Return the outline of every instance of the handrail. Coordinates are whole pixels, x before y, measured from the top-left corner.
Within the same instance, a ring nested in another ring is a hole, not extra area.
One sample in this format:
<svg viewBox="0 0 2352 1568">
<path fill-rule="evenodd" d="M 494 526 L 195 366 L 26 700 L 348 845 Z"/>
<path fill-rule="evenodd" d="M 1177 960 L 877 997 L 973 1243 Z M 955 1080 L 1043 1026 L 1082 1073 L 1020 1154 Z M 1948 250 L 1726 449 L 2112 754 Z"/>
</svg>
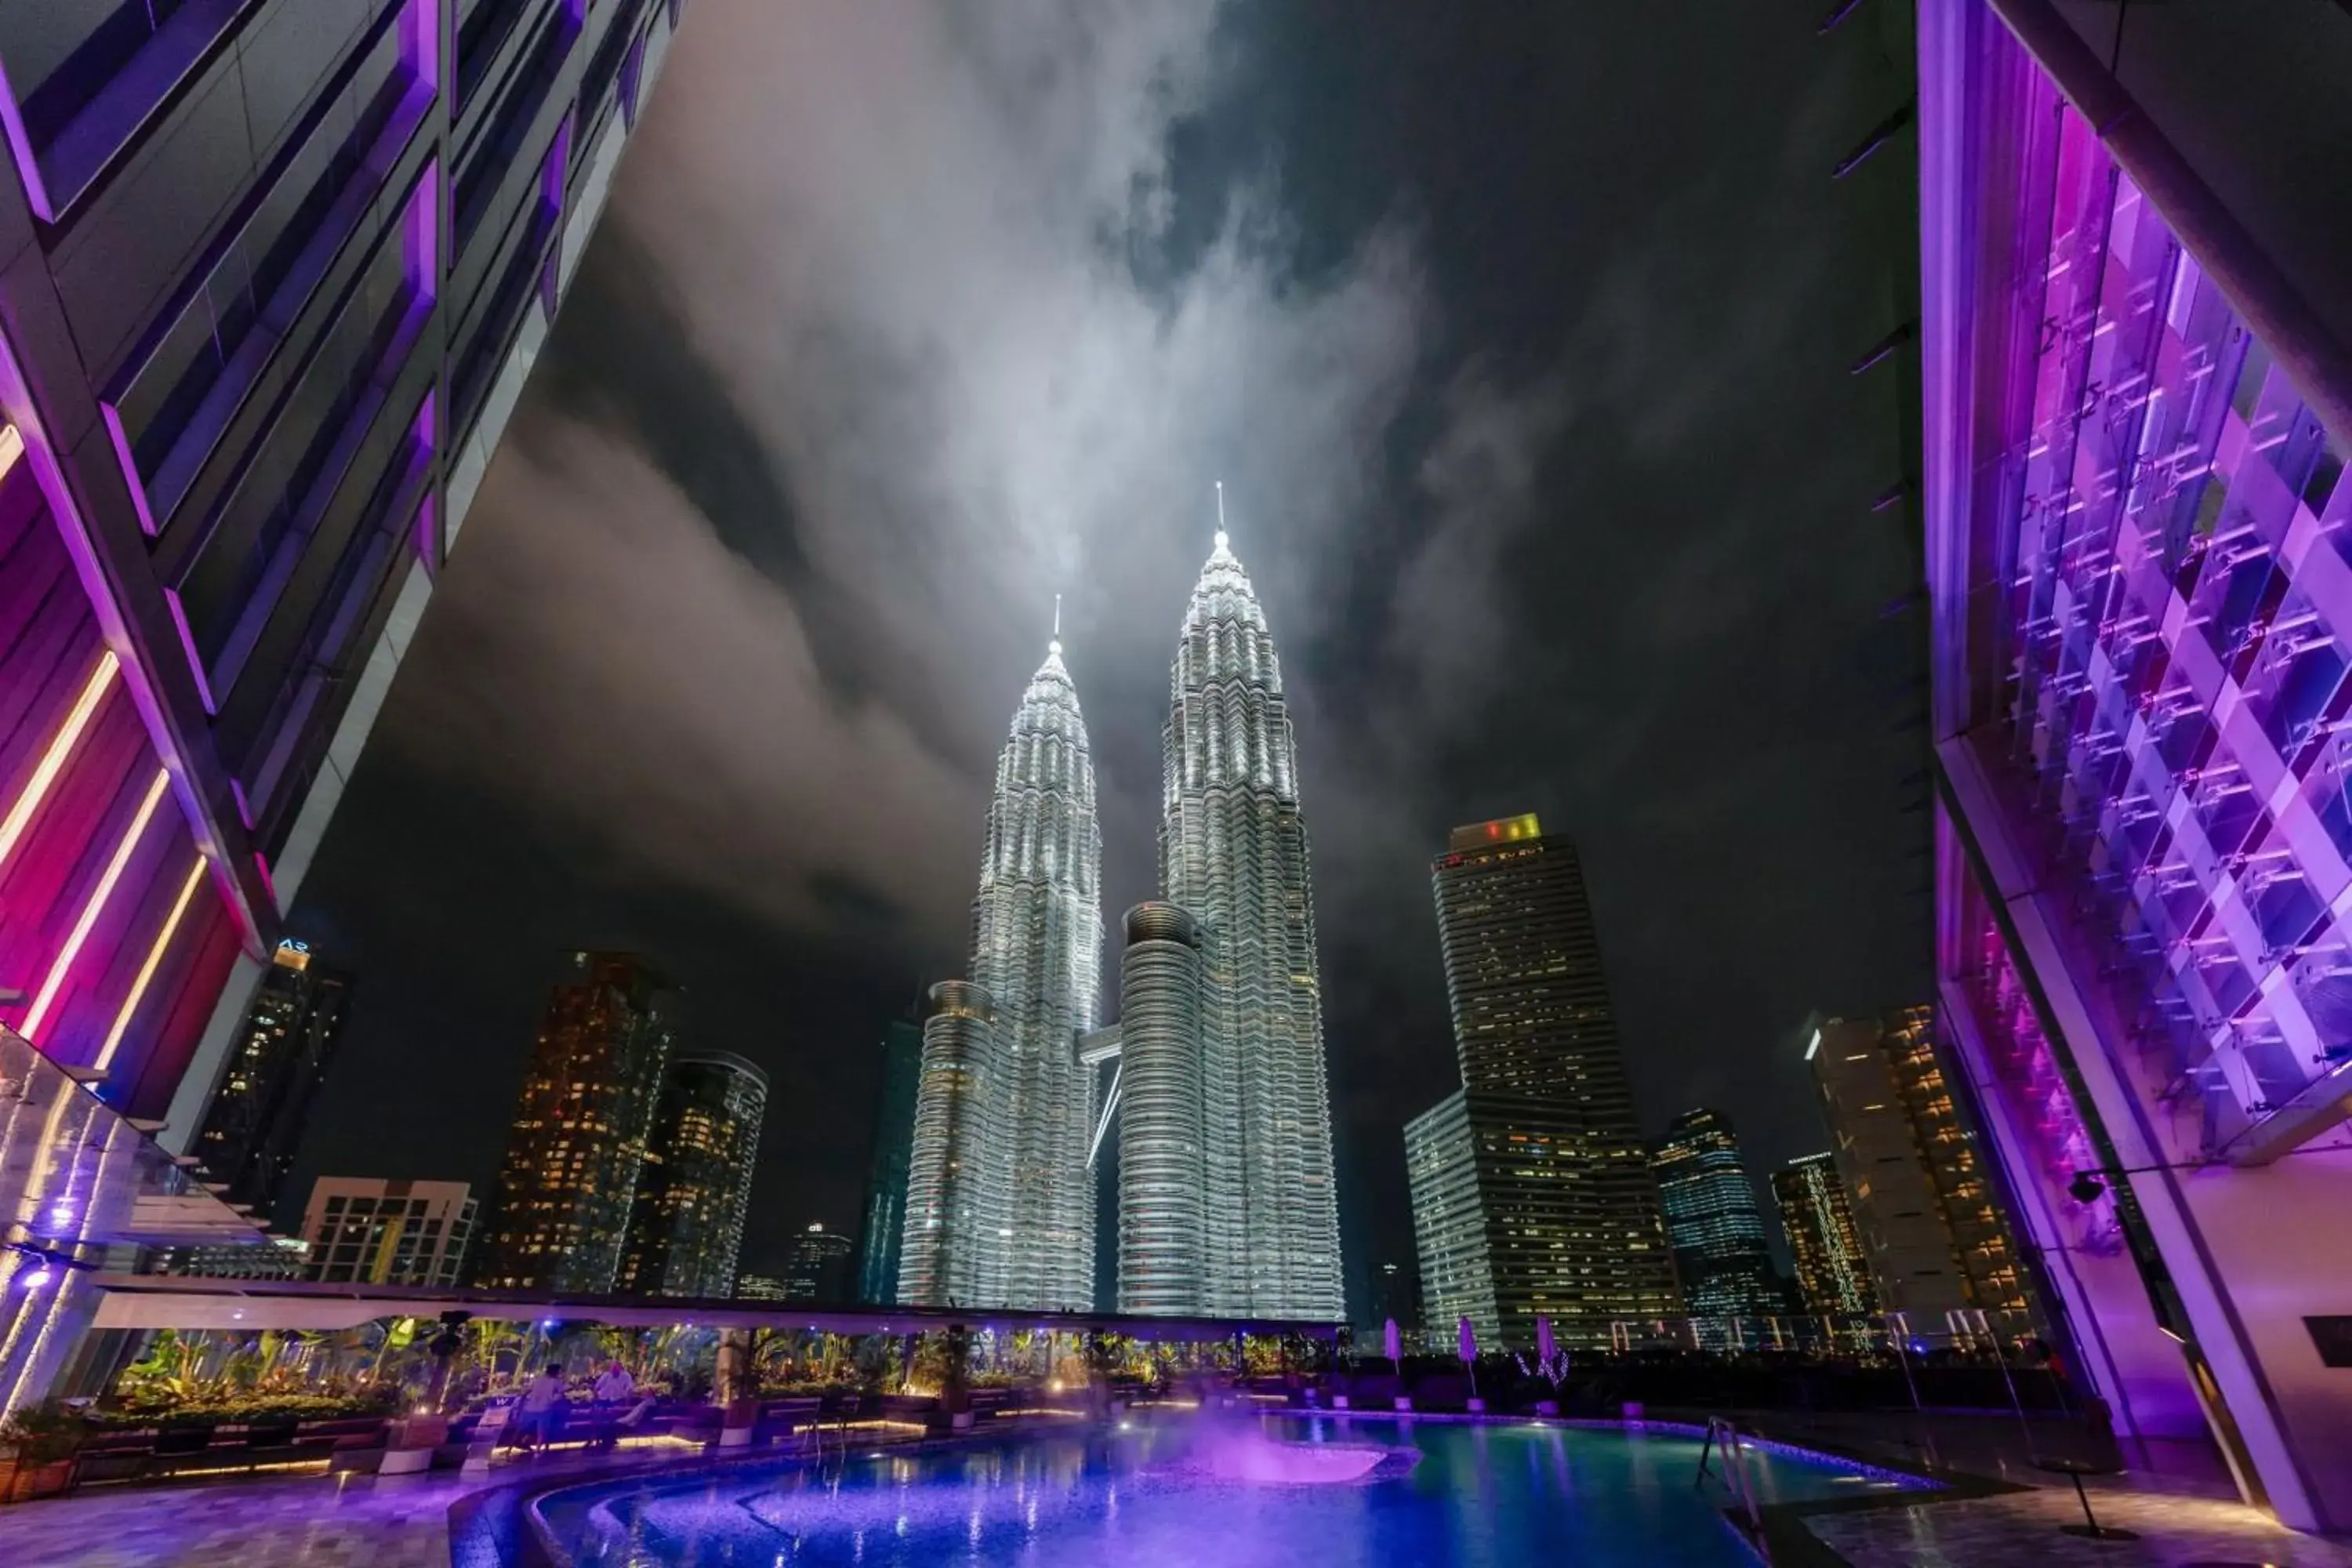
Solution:
<svg viewBox="0 0 2352 1568">
<path fill-rule="evenodd" d="M 1735 1502 L 1745 1510 L 1748 1534 L 1754 1548 L 1769 1562 L 1761 1520 L 1759 1500 L 1748 1468 L 1746 1438 L 1734 1421 L 1721 1416 L 1709 1416 L 1694 1487 L 1702 1487 L 1709 1473 L 1709 1456 L 1719 1453 L 1723 1460 L 1722 1478 Z"/>
</svg>

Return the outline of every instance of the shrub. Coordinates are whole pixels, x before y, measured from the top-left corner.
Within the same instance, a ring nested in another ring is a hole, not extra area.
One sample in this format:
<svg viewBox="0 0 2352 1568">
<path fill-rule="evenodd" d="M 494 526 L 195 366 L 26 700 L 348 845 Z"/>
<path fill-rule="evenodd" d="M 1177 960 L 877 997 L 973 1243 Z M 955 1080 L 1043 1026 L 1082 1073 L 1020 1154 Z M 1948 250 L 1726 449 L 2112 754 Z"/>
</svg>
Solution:
<svg viewBox="0 0 2352 1568">
<path fill-rule="evenodd" d="M 13 1450 L 20 1466 L 41 1466 L 70 1458 L 79 1447 L 89 1425 L 82 1414 L 54 1400 L 17 1409 L 0 1426 L 0 1446 Z"/>
</svg>

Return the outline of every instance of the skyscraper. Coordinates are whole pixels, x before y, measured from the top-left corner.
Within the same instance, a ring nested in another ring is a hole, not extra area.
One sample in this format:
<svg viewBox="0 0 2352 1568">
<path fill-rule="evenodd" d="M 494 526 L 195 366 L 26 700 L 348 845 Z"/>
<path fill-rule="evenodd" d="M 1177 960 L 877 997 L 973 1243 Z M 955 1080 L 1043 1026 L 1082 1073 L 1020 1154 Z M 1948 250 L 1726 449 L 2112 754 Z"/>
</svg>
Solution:
<svg viewBox="0 0 2352 1568">
<path fill-rule="evenodd" d="M 1939 1331 L 1967 1322 L 1951 1315 L 1980 1310 L 2016 1316 L 2009 1330 L 2023 1333 L 2029 1306 L 2017 1257 L 1974 1138 L 1964 1126 L 1935 1053 L 1933 1008 L 1915 1005 L 1880 1017 L 1816 1020 L 1808 1032 L 1807 1058 L 1835 1140 L 1835 1152 L 1883 1311 L 1906 1313 L 1915 1331 Z"/>
<path fill-rule="evenodd" d="M 994 1124 L 1003 1093 L 991 999 L 985 991 L 965 981 L 944 981 L 931 986 L 923 1029 L 897 1299 L 899 1303 L 924 1306 L 979 1306 L 999 1302 L 1002 1291 L 1002 1188 L 988 1163 L 999 1143 Z"/>
<path fill-rule="evenodd" d="M 935 986 L 916 1100 L 898 1299 L 914 1305 L 1006 1305 L 1034 1309 L 1092 1307 L 1095 1192 L 1087 1157 L 1094 1105 L 1092 1077 L 1077 1061 L 1077 1037 L 1095 1027 L 1100 1001 L 1100 839 L 1087 729 L 1057 637 L 1021 698 L 998 763 L 972 915 L 969 980 Z"/>
<path fill-rule="evenodd" d="M 1200 1312 L 1209 1286 L 1204 1275 L 1204 1145 L 1202 1050 L 1204 980 L 1200 928 L 1189 914 L 1171 904 L 1147 901 L 1127 911 L 1121 963 L 1118 1088 L 1118 1310 L 1139 1314 L 1181 1315 Z"/>
<path fill-rule="evenodd" d="M 1531 814 L 1455 828 L 1432 871 L 1463 1089 L 1407 1128 L 1423 1296 L 1433 1321 L 1442 1321 L 1445 1300 L 1492 1301 L 1495 1331 L 1505 1343 L 1532 1343 L 1536 1316 L 1549 1316 L 1564 1342 L 1606 1343 L 1612 1323 L 1678 1316 L 1682 1310 L 1655 1184 L 1638 1132 L 1579 858 L 1566 837 L 1546 837 Z"/>
<path fill-rule="evenodd" d="M 477 1204 L 467 1183 L 321 1177 L 312 1185 L 299 1233 L 309 1250 L 302 1277 L 310 1280 L 444 1287 L 458 1285 L 477 1218 Z"/>
<path fill-rule="evenodd" d="M 2315 1336 L 2342 1312 L 2352 1153 L 2342 1129 L 2352 1098 L 2352 170 L 2344 6 L 2185 5 L 2084 8 L 2017 0 L 1922 0 L 1918 14 L 1924 514 L 1937 819 L 1937 994 L 1957 1068 L 2048 1295 L 2052 1331 L 2126 1438 L 2217 1437 L 2243 1489 L 2295 1529 L 2352 1531 L 2352 1444 L 2345 1441 L 2346 1372 Z"/>
<path fill-rule="evenodd" d="M 988 817 L 980 884 L 972 905 L 970 978 L 991 997 L 1003 1099 L 994 1124 L 1003 1144 L 989 1162 L 1001 1183 L 1002 1303 L 1026 1308 L 1090 1308 L 1093 1300 L 1094 1193 L 1087 1162 L 1093 1097 L 1076 1058 L 1076 1039 L 1097 1024 L 1100 989 L 1100 838 L 1086 722 L 1056 637 L 1023 695 L 1000 757 Z"/>
<path fill-rule="evenodd" d="M 0 980 L 23 997 L 0 1004 L 0 1018 L 58 1062 L 97 1074 L 95 1092 L 130 1116 L 167 1119 L 174 1147 L 196 1134 L 294 900 L 608 193 L 622 144 L 662 70 L 680 5 L 555 0 L 259 0 L 133 5 L 0 4 Z"/>
<path fill-rule="evenodd" d="M 719 1050 L 682 1050 L 673 1054 L 663 1079 L 635 1194 L 615 1288 L 626 1294 L 720 1298 L 732 1296 L 770 1081 L 762 1070 L 737 1055 Z"/>
<path fill-rule="evenodd" d="M 327 1073 L 344 1022 L 351 986 L 350 976 L 316 963 L 305 942 L 282 941 L 249 1004 L 232 1055 L 191 1149 L 210 1179 L 224 1184 L 227 1199 L 267 1215 L 280 1197 L 308 1113 Z"/>
<path fill-rule="evenodd" d="M 475 1280 L 485 1286 L 604 1294 L 614 1289 L 661 1082 L 673 1043 L 676 993 L 666 980 L 633 953 L 580 952 L 571 962 L 577 977 L 552 987 L 520 1090 Z"/>
<path fill-rule="evenodd" d="M 1675 1117 L 1651 1157 L 1666 1228 L 1687 1310 L 1700 1316 L 1771 1316 L 1783 1305 L 1779 1279 L 1771 1263 L 1767 1234 L 1729 1117 L 1720 1112 L 1700 1108 Z"/>
<path fill-rule="evenodd" d="M 886 1030 L 882 1047 L 881 1078 L 871 1133 L 869 1162 L 864 1205 L 857 1299 L 867 1304 L 892 1304 L 897 1299 L 916 1098 L 921 1061 L 921 1026 L 915 1018 L 894 1020 Z"/>
<path fill-rule="evenodd" d="M 822 1222 L 814 1222 L 793 1238 L 783 1281 L 782 1300 L 832 1304 L 843 1302 L 846 1298 L 855 1244 L 845 1233 L 827 1229 Z"/>
<path fill-rule="evenodd" d="M 1879 1311 L 1879 1300 L 1870 1263 L 1854 1221 L 1834 1154 L 1825 1152 L 1795 1159 L 1773 1175 L 1773 1189 L 1794 1264 L 1797 1283 L 1805 1310 L 1811 1315 L 1836 1317 L 1868 1315 Z"/>
<path fill-rule="evenodd" d="M 1221 528 L 1188 605 L 1171 671 L 1170 715 L 1163 730 L 1163 814 L 1159 846 L 1162 898 L 1200 922 L 1206 978 L 1202 1034 L 1203 1310 L 1340 1320 L 1344 1305 L 1307 837 L 1299 801 L 1294 739 L 1274 645 L 1258 598 Z M 1137 1117 L 1147 1105 L 1129 1090 L 1121 1114 Z"/>
</svg>

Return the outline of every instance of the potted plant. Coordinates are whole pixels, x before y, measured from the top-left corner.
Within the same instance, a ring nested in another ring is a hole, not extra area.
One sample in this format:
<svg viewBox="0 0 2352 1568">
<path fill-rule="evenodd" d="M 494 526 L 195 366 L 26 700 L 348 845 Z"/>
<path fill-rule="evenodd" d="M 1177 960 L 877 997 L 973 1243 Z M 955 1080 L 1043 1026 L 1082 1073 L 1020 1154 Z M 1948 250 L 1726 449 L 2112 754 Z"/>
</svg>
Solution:
<svg viewBox="0 0 2352 1568">
<path fill-rule="evenodd" d="M 74 1464 L 87 1426 L 80 1412 L 53 1401 L 16 1410 L 0 1428 L 0 1446 L 10 1449 L 13 1458 L 4 1500 L 16 1502 L 63 1494 L 70 1486 Z"/>
</svg>

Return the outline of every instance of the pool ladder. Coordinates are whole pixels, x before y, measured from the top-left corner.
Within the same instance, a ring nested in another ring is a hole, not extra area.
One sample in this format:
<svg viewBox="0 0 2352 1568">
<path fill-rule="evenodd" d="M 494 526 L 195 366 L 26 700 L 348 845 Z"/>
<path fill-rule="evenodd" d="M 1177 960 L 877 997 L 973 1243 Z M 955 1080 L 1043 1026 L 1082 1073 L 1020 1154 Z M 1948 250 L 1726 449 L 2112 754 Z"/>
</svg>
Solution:
<svg viewBox="0 0 2352 1568">
<path fill-rule="evenodd" d="M 1722 1461 L 1721 1477 L 1737 1507 L 1745 1513 L 1745 1529 L 1752 1547 L 1769 1563 L 1769 1554 L 1764 1540 L 1759 1501 L 1748 1467 L 1747 1440 L 1735 1423 L 1727 1417 L 1712 1416 L 1708 1419 L 1698 1468 L 1693 1483 L 1702 1488 L 1710 1472 L 1710 1458 L 1718 1454 Z"/>
</svg>

